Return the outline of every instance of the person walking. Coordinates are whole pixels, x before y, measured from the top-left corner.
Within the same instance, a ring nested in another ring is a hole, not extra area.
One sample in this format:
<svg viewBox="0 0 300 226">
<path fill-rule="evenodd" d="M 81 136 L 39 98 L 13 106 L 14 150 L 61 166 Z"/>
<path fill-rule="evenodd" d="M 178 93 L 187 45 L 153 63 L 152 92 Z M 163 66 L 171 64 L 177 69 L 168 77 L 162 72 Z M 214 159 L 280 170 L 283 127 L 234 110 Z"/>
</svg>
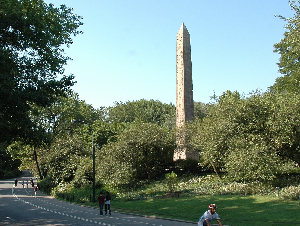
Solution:
<svg viewBox="0 0 300 226">
<path fill-rule="evenodd" d="M 97 200 L 99 204 L 100 210 L 100 215 L 103 215 L 103 207 L 105 203 L 105 197 L 103 196 L 103 192 L 100 192 L 100 194 L 97 199 Z"/>
<path fill-rule="evenodd" d="M 219 226 L 223 226 L 222 221 L 221 223 L 219 215 L 216 212 L 216 208 L 217 208 L 215 204 L 210 204 L 208 207 L 209 210 L 204 213 L 199 219 L 198 226 L 208 226 L 212 225 L 209 223 L 214 219 L 216 219 L 219 225 Z"/>
<path fill-rule="evenodd" d="M 15 181 L 15 187 L 17 187 L 18 180 L 16 178 Z"/>
<path fill-rule="evenodd" d="M 111 215 L 111 211 L 110 207 L 111 201 L 111 195 L 110 197 L 109 192 L 106 192 L 105 201 L 105 215 L 107 215 L 107 210 L 109 210 L 109 214 Z"/>
<path fill-rule="evenodd" d="M 34 190 L 35 196 L 36 198 L 38 187 L 36 186 L 38 185 L 34 186 Z"/>
</svg>

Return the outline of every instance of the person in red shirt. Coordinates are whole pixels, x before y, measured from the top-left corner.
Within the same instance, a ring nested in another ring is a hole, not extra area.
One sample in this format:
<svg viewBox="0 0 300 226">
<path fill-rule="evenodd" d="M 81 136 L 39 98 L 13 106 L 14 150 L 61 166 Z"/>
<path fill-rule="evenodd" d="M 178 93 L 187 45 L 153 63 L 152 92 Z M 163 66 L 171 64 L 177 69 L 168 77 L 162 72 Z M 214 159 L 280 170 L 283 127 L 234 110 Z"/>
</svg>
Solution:
<svg viewBox="0 0 300 226">
<path fill-rule="evenodd" d="M 102 192 L 100 192 L 100 194 L 97 199 L 98 204 L 99 202 L 100 211 L 100 215 L 103 215 L 103 208 L 105 201 L 105 197 L 104 197 Z"/>
</svg>

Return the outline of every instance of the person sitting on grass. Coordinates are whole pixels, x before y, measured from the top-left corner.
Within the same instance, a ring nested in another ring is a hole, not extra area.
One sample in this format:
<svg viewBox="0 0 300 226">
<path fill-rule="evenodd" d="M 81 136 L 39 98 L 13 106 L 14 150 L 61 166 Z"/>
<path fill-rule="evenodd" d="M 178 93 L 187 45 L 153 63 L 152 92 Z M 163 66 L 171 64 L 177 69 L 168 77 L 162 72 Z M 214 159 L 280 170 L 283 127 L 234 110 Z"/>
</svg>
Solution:
<svg viewBox="0 0 300 226">
<path fill-rule="evenodd" d="M 208 207 L 209 210 L 204 213 L 199 219 L 198 226 L 210 226 L 210 222 L 214 219 L 216 219 L 219 225 L 219 226 L 223 226 L 222 221 L 221 223 L 220 218 L 216 212 L 216 208 L 217 208 L 215 204 L 210 204 Z"/>
</svg>

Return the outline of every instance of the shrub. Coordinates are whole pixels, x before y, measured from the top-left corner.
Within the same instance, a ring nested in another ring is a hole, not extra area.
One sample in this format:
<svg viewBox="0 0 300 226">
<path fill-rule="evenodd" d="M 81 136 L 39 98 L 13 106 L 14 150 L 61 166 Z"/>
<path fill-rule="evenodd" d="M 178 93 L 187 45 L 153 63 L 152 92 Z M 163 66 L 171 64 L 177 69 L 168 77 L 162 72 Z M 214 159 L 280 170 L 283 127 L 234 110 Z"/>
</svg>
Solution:
<svg viewBox="0 0 300 226">
<path fill-rule="evenodd" d="M 172 172 L 165 175 L 166 181 L 167 181 L 167 185 L 169 189 L 169 190 L 171 193 L 175 192 L 178 182 L 177 179 L 177 174 L 172 171 Z"/>
<path fill-rule="evenodd" d="M 286 187 L 281 190 L 280 195 L 282 199 L 291 200 L 296 200 L 300 199 L 300 186 L 288 186 L 290 187 Z"/>
<path fill-rule="evenodd" d="M 55 186 L 54 183 L 51 178 L 47 177 L 46 178 L 38 182 L 38 184 L 39 190 L 40 190 L 47 194 L 50 194 L 53 187 Z"/>
</svg>

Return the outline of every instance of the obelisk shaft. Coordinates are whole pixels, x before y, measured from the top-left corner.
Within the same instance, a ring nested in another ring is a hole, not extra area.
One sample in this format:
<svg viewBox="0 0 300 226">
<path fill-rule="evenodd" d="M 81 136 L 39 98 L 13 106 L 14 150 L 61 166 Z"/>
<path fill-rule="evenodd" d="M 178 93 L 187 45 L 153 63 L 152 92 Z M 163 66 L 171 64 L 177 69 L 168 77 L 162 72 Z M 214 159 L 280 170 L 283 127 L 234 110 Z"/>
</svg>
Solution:
<svg viewBox="0 0 300 226">
<path fill-rule="evenodd" d="M 177 34 L 176 59 L 176 125 L 177 129 L 176 140 L 177 147 L 174 153 L 174 160 L 182 159 L 186 159 L 190 158 L 198 160 L 199 156 L 197 152 L 189 150 L 189 146 L 183 127 L 186 122 L 194 118 L 194 111 L 193 92 L 192 71 L 191 50 L 190 39 L 190 35 L 186 27 L 183 22 Z"/>
<path fill-rule="evenodd" d="M 182 126 L 185 122 L 190 120 L 194 118 L 194 111 L 193 92 L 192 73 L 191 50 L 190 39 L 190 35 L 186 27 L 183 22 L 177 36 L 176 61 L 176 124 L 177 128 Z"/>
</svg>

